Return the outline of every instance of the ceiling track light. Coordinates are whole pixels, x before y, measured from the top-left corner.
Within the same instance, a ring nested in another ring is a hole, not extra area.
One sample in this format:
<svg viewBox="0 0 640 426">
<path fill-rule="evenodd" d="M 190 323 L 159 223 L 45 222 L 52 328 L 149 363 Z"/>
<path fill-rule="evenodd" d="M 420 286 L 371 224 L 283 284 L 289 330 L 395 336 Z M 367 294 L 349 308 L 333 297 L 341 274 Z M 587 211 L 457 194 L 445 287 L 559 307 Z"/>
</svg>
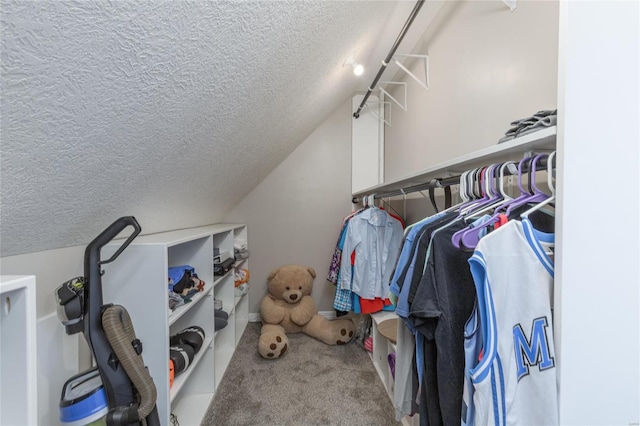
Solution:
<svg viewBox="0 0 640 426">
<path fill-rule="evenodd" d="M 356 76 L 360 76 L 364 73 L 364 68 L 362 64 L 360 64 L 356 63 L 353 55 L 350 55 L 343 65 L 343 67 L 346 66 L 352 66 L 353 70 L 353 72 Z"/>
</svg>

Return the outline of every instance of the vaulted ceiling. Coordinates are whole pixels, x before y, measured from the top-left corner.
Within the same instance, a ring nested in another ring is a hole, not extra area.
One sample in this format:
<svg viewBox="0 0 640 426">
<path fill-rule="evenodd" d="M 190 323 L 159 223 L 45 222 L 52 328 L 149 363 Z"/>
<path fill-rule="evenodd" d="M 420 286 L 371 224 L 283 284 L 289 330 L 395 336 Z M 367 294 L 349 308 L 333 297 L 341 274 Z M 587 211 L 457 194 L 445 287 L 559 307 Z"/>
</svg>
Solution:
<svg viewBox="0 0 640 426">
<path fill-rule="evenodd" d="M 1 0 L 0 247 L 3 256 L 85 244 L 120 215 L 144 216 L 145 233 L 217 222 L 342 103 L 357 91 L 365 91 L 394 41 L 415 3 L 406 1 L 143 1 Z M 429 15 L 424 9 L 403 43 L 409 49 L 425 29 L 418 23 Z M 365 74 L 357 79 L 344 63 L 351 53 L 365 65 Z"/>
</svg>

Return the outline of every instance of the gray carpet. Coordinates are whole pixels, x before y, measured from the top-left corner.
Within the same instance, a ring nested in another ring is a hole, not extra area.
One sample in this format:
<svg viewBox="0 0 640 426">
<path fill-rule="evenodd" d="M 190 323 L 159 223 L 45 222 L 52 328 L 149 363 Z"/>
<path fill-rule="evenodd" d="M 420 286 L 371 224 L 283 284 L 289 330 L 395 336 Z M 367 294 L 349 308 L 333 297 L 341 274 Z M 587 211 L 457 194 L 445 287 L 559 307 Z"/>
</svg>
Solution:
<svg viewBox="0 0 640 426">
<path fill-rule="evenodd" d="M 352 343 L 342 346 L 328 346 L 304 334 L 289 335 L 289 350 L 280 360 L 262 360 L 257 351 L 260 323 L 249 323 L 241 339 L 202 424 L 219 426 L 230 425 L 297 425 L 351 425 L 384 426 L 400 424 L 394 420 L 394 411 L 390 398 L 386 393 L 369 356 L 359 345 Z"/>
</svg>

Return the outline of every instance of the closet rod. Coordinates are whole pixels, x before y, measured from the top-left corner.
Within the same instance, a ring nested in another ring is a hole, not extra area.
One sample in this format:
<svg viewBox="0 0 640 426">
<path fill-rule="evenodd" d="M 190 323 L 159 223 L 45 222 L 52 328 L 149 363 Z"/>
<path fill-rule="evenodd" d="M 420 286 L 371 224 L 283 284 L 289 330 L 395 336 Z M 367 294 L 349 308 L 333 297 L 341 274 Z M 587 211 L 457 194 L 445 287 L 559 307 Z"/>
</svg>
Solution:
<svg viewBox="0 0 640 426">
<path fill-rule="evenodd" d="M 460 183 L 460 175 L 443 178 L 436 178 L 431 181 L 404 188 L 383 193 L 374 193 L 374 199 L 380 199 L 404 195 L 429 189 L 432 184 L 433 180 L 437 181 L 437 185 L 436 188 L 442 188 L 453 185 L 456 185 Z M 537 167 L 540 172 L 547 168 L 547 157 L 540 159 L 537 163 Z M 529 163 L 525 163 L 522 168 L 522 173 L 529 173 Z M 352 203 L 355 204 L 359 203 L 360 198 L 356 197 L 352 197 Z M 507 168 L 504 172 L 505 177 L 513 175 Z"/>
<path fill-rule="evenodd" d="M 386 198 L 403 195 L 407 195 L 412 193 L 429 189 L 431 182 L 428 182 L 397 190 L 387 192 L 383 193 L 374 193 L 374 199 L 379 199 Z M 459 184 L 460 180 L 460 176 L 452 176 L 452 177 L 437 179 L 438 184 L 437 188 L 445 188 L 443 187 Z M 357 197 L 352 197 L 352 203 L 356 204 L 361 200 Z"/>
<path fill-rule="evenodd" d="M 379 70 L 373 81 L 369 87 L 367 92 L 356 112 L 353 115 L 354 118 L 358 118 L 370 95 L 375 88 L 379 80 L 386 69 L 387 66 L 390 62 L 398 47 L 405 35 L 422 6 L 425 0 L 418 0 L 406 22 L 388 54 L 386 58 L 382 61 L 382 65 Z"/>
</svg>

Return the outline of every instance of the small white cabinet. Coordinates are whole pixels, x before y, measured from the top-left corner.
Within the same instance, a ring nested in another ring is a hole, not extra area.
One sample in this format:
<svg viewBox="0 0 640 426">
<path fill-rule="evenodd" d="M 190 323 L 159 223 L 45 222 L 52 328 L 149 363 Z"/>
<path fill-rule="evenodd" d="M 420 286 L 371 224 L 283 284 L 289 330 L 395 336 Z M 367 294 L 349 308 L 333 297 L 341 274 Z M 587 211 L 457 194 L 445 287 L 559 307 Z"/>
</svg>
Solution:
<svg viewBox="0 0 640 426">
<path fill-rule="evenodd" d="M 0 425 L 36 425 L 37 411 L 36 313 L 35 276 L 0 276 L 0 394 Z"/>
<path fill-rule="evenodd" d="M 374 366 L 390 398 L 393 402 L 393 390 L 394 380 L 388 362 L 388 356 L 392 353 L 396 353 L 396 345 L 380 333 L 378 328 L 379 324 L 386 320 L 398 318 L 396 314 L 392 312 L 381 311 L 371 315 L 372 323 L 372 329 L 373 351 L 371 355 Z"/>
<path fill-rule="evenodd" d="M 397 346 L 387 338 L 380 333 L 379 326 L 382 322 L 390 319 L 399 318 L 396 314 L 392 312 L 381 311 L 376 313 L 371 314 L 372 324 L 372 331 L 373 349 L 370 355 L 375 368 L 393 404 L 394 400 L 395 382 L 388 360 L 389 355 L 397 352 Z M 419 423 L 419 414 L 411 416 L 404 416 L 401 421 L 402 425 L 407 426 L 417 426 Z M 398 327 L 404 327 L 401 318 L 398 322 Z"/>
<path fill-rule="evenodd" d="M 214 276 L 214 252 L 227 252 L 234 256 L 234 241 L 238 239 L 247 240 L 247 229 L 246 225 L 226 224 L 213 225 L 136 237 L 114 262 L 104 266 L 103 285 L 104 302 L 123 305 L 130 314 L 136 335 L 143 345 L 142 355 L 157 388 L 157 404 L 160 420 L 163 425 L 168 425 L 171 413 L 175 414 L 182 425 L 200 424 L 228 365 L 248 321 L 248 296 L 236 297 L 234 283 L 235 267 L 248 268 L 248 260 L 241 261 L 228 272 L 222 276 Z M 171 387 L 169 376 L 169 338 L 179 331 L 194 325 L 201 327 L 205 333 L 205 342 L 188 368 L 176 376 Z M 199 278 L 205 282 L 205 290 L 192 297 L 190 302 L 171 311 L 169 307 L 168 286 L 168 267 L 191 265 Z M 229 315 L 227 327 L 215 332 L 214 327 L 214 300 L 221 300 L 223 308 Z M 103 248 L 102 260 L 110 257 L 118 248 L 123 240 L 115 240 Z"/>
</svg>

